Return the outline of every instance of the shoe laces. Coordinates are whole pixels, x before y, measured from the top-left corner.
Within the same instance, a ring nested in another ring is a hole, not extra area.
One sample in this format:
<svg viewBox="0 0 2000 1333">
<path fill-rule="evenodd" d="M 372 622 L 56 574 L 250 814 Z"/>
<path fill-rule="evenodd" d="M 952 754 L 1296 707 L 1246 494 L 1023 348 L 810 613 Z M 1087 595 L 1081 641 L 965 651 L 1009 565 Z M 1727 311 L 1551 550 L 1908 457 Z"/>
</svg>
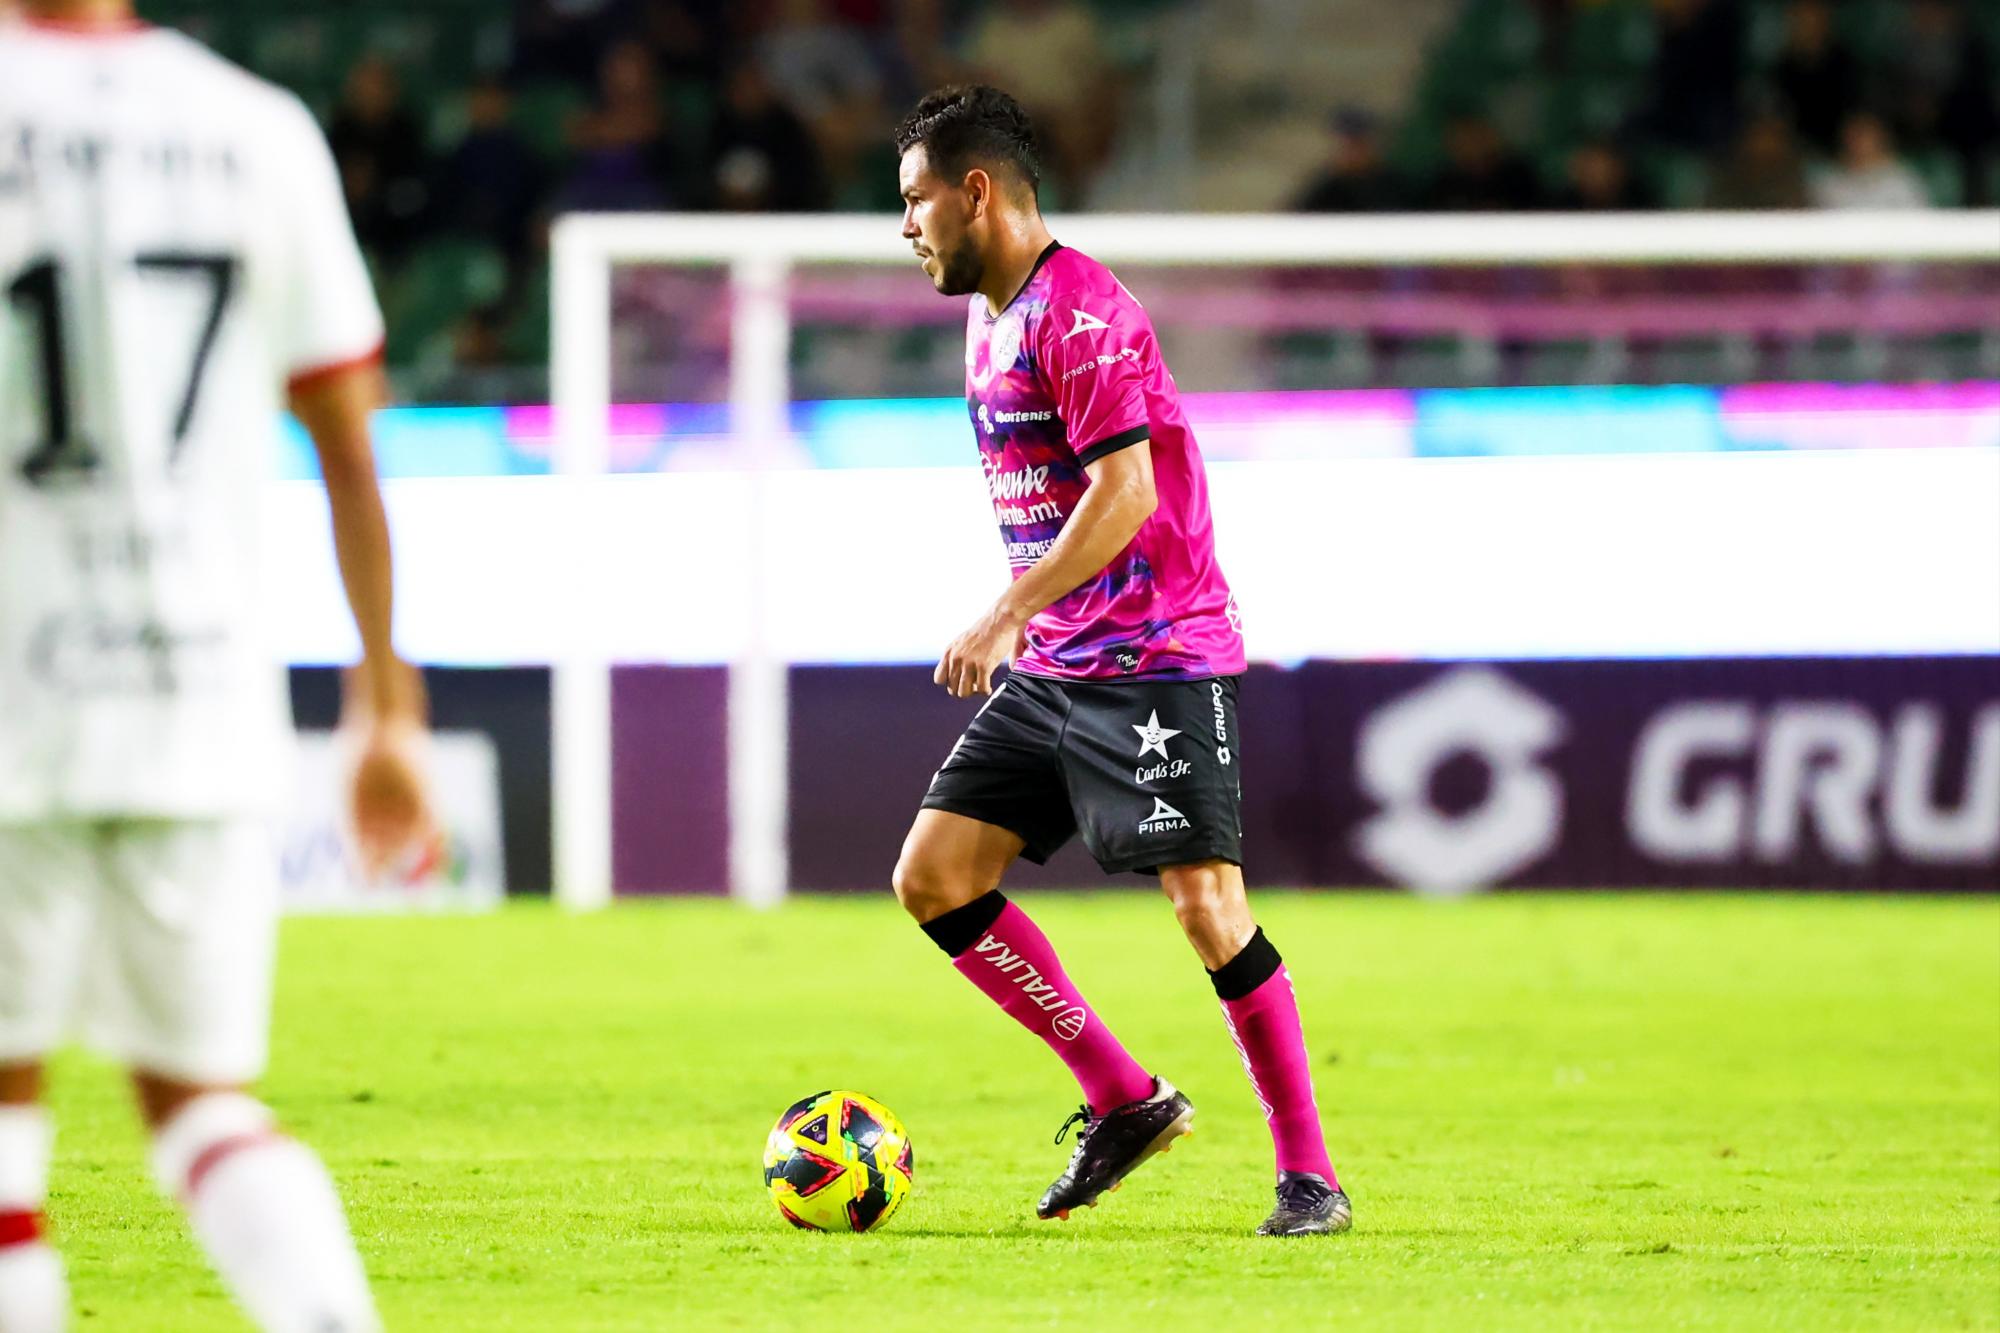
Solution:
<svg viewBox="0 0 2000 1333">
<path fill-rule="evenodd" d="M 1091 1113 L 1088 1105 L 1081 1105 L 1062 1125 L 1057 1132 L 1053 1141 L 1058 1146 L 1065 1141 L 1073 1127 L 1082 1124 L 1084 1128 L 1083 1133 L 1079 1138 L 1079 1148 L 1097 1119 Z"/>
<path fill-rule="evenodd" d="M 1332 1187 L 1310 1176 L 1295 1176 L 1284 1181 L 1277 1186 L 1276 1192 L 1281 1203 L 1288 1207 L 1304 1211 L 1311 1211 L 1323 1205 L 1335 1192 Z"/>
</svg>

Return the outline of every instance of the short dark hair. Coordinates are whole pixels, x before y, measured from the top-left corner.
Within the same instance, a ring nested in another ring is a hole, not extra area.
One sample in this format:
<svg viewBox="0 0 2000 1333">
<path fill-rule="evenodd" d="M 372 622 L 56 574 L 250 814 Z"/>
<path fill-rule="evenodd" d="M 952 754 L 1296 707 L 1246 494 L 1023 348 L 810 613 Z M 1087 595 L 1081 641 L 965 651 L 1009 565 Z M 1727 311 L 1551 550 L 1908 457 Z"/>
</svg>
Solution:
<svg viewBox="0 0 2000 1333">
<path fill-rule="evenodd" d="M 1034 193 L 1038 189 L 1041 172 L 1039 147 L 1032 122 L 1020 104 L 1005 91 L 986 85 L 951 85 L 926 94 L 895 129 L 894 140 L 899 156 L 919 145 L 924 146 L 931 169 L 948 178 L 958 178 L 979 161 L 998 162 L 1012 168 Z"/>
</svg>

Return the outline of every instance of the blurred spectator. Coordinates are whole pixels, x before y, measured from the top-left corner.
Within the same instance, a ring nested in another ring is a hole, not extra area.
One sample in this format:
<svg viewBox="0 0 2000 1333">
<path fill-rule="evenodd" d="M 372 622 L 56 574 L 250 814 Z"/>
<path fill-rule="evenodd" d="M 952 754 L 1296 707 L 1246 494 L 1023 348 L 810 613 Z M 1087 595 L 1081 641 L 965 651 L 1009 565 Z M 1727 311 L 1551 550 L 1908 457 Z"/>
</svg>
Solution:
<svg viewBox="0 0 2000 1333">
<path fill-rule="evenodd" d="M 1606 139 L 1583 143 L 1571 151 L 1565 163 L 1565 181 L 1549 201 L 1552 207 L 1568 211 L 1637 211 L 1657 207 L 1657 202 L 1635 177 L 1625 156 L 1615 144 Z"/>
<path fill-rule="evenodd" d="M 1803 209 L 1809 204 L 1804 161 L 1787 117 L 1773 108 L 1758 112 L 1743 128 L 1730 154 L 1712 173 L 1704 205 L 1709 208 L 1739 210 Z"/>
<path fill-rule="evenodd" d="M 359 240 L 378 255 L 392 260 L 399 257 L 417 237 L 428 203 L 426 158 L 423 134 L 415 115 L 404 105 L 397 73 L 385 57 L 370 54 L 350 69 L 327 132 Z"/>
<path fill-rule="evenodd" d="M 1482 113 L 1465 113 L 1452 118 L 1445 131 L 1446 166 L 1433 181 L 1421 200 L 1426 208 L 1442 211 L 1492 211 L 1533 209 L 1542 205 L 1540 186 L 1530 166 L 1508 146 L 1491 120 Z"/>
<path fill-rule="evenodd" d="M 1380 120 L 1371 112 L 1355 106 L 1338 109 L 1329 120 L 1330 135 L 1328 157 L 1322 169 L 1305 187 L 1294 206 L 1297 211 L 1335 213 L 1392 211 L 1402 205 L 1403 191 L 1385 161 Z"/>
<path fill-rule="evenodd" d="M 714 14 L 686 0 L 644 0 L 636 25 L 636 34 L 652 54 L 658 76 L 669 84 L 697 83 L 711 86 L 717 78 L 717 53 L 723 44 Z"/>
<path fill-rule="evenodd" d="M 2000 146 L 2000 70 L 1985 35 L 1968 22 L 1964 6 L 1951 0 L 1910 0 L 1907 20 L 1887 59 L 1888 108 L 1895 131 L 1912 146 L 1941 147 L 1953 153 L 1965 180 L 1967 203 L 1987 203 L 2000 197 L 2000 182 L 1988 178 L 1995 149 Z"/>
<path fill-rule="evenodd" d="M 1931 201 L 1919 175 L 1897 156 L 1889 129 L 1878 115 L 1866 111 L 1851 114 L 1842 125 L 1839 164 L 1813 183 L 1813 202 L 1824 209 L 1908 209 L 1929 207 Z"/>
<path fill-rule="evenodd" d="M 1090 173 L 1102 162 L 1116 133 L 1119 93 L 1106 55 L 1103 35 L 1093 14 L 1076 0 L 1012 0 L 1009 4 L 990 7 L 968 36 L 962 55 L 977 77 L 1012 94 L 1032 116 L 1046 162 L 1063 193 L 1081 194 Z"/>
<path fill-rule="evenodd" d="M 507 317 L 502 305 L 480 306 L 464 314 L 452 328 L 449 362 L 436 371 L 428 396 L 435 401 L 474 404 L 508 400 L 515 372 L 510 365 L 505 340 Z"/>
<path fill-rule="evenodd" d="M 836 15 L 825 0 L 779 0 L 776 17 L 754 48 L 767 82 L 804 119 L 817 145 L 825 179 L 834 195 L 867 184 L 858 178 L 869 148 L 879 148 L 889 118 L 881 100 L 883 81 L 871 48 L 857 29 Z"/>
<path fill-rule="evenodd" d="M 592 108 L 577 118 L 569 135 L 575 152 L 575 166 L 559 197 L 560 208 L 579 210 L 636 210 L 668 207 L 672 199 L 664 181 L 670 173 L 671 153 L 659 88 L 650 52 L 637 41 L 623 40 L 610 47 L 602 61 L 598 96 Z"/>
<path fill-rule="evenodd" d="M 1652 0 L 1657 16 L 1657 42 L 1649 93 L 1641 120 L 1646 135 L 1669 146 L 1707 152 L 1725 142 L 1737 120 L 1744 26 L 1739 0 Z"/>
<path fill-rule="evenodd" d="M 554 79 L 589 88 L 596 80 L 601 53 L 619 29 L 626 5 L 620 0 L 516 0 L 510 76 L 515 80 Z"/>
<path fill-rule="evenodd" d="M 744 60 L 731 72 L 714 125 L 706 158 L 707 180 L 717 207 L 738 211 L 810 211 L 827 206 L 815 140 L 800 118 L 774 96 L 759 64 Z"/>
<path fill-rule="evenodd" d="M 1860 101 L 1861 73 L 1851 52 L 1835 33 L 1833 8 L 1828 0 L 1793 0 L 1785 13 L 1785 42 L 1771 75 L 1777 90 L 1789 108 L 1793 125 L 1802 140 L 1821 152 L 1830 153 L 1836 150 L 1842 118 Z"/>
<path fill-rule="evenodd" d="M 493 242 L 513 260 L 525 254 L 529 226 L 543 185 L 541 168 L 534 154 L 513 123 L 512 95 L 504 84 L 490 78 L 476 85 L 467 97 L 467 131 L 440 165 L 436 195 L 440 224 Z"/>
<path fill-rule="evenodd" d="M 929 90 L 957 81 L 947 37 L 947 19 L 945 0 L 898 0 L 886 54 L 887 93 L 897 116 Z"/>
<path fill-rule="evenodd" d="M 857 30 L 831 13 L 825 0 L 779 0 L 775 17 L 757 43 L 756 54 L 772 87 L 783 89 L 785 98 L 809 121 L 838 112 L 856 102 L 873 100 L 882 85 L 874 54 Z"/>
</svg>

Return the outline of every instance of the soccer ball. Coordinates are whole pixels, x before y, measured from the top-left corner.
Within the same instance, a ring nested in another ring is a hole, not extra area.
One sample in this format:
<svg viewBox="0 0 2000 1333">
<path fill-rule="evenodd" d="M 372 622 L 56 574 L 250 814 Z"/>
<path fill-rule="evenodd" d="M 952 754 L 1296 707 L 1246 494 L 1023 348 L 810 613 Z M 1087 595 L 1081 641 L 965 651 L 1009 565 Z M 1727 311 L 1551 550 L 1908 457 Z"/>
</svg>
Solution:
<svg viewBox="0 0 2000 1333">
<path fill-rule="evenodd" d="M 806 1097 L 786 1109 L 768 1136 L 764 1157 L 763 1179 L 778 1210 L 795 1226 L 816 1231 L 866 1232 L 886 1223 L 910 1194 L 913 1176 L 913 1150 L 906 1130 L 893 1112 L 879 1102 L 855 1091 L 833 1090 Z"/>
</svg>

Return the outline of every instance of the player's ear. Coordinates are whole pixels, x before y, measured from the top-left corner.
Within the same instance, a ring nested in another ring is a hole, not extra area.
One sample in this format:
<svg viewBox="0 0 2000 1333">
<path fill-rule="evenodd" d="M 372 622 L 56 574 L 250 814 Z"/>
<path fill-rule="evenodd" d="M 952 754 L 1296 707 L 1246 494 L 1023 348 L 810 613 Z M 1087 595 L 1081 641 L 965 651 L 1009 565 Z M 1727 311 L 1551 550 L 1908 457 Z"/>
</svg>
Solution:
<svg viewBox="0 0 2000 1333">
<path fill-rule="evenodd" d="M 975 167 L 967 172 L 964 182 L 970 208 L 970 216 L 975 219 L 983 215 L 993 200 L 994 184 L 989 174 L 982 168 Z"/>
</svg>

